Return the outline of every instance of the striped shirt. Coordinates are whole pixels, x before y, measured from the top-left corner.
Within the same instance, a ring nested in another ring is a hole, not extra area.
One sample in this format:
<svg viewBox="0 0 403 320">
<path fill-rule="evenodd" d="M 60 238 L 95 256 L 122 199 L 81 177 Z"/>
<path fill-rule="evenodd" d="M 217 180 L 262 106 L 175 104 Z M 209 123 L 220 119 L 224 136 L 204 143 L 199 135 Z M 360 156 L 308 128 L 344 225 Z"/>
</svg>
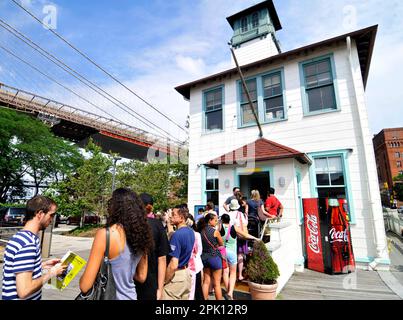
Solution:
<svg viewBox="0 0 403 320">
<path fill-rule="evenodd" d="M 32 272 L 32 279 L 34 280 L 41 277 L 42 273 L 41 260 L 41 251 L 39 238 L 33 233 L 27 230 L 21 230 L 9 240 L 5 250 L 4 259 L 3 281 L 2 292 L 2 300 L 17 300 L 19 299 L 16 286 L 16 274 L 23 272 Z M 42 291 L 40 288 L 39 290 L 25 299 L 27 300 L 40 300 Z"/>
</svg>

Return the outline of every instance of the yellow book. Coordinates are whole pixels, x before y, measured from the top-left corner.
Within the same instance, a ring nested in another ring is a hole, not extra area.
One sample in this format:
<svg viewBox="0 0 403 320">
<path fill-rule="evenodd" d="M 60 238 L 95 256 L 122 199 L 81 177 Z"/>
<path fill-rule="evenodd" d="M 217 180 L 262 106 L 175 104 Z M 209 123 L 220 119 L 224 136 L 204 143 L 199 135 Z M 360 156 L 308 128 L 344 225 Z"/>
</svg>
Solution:
<svg viewBox="0 0 403 320">
<path fill-rule="evenodd" d="M 56 277 L 54 285 L 57 289 L 61 290 L 65 289 L 80 271 L 86 263 L 84 259 L 72 251 L 69 251 L 62 257 L 61 262 L 63 265 L 67 265 L 66 271 L 62 274 Z"/>
</svg>

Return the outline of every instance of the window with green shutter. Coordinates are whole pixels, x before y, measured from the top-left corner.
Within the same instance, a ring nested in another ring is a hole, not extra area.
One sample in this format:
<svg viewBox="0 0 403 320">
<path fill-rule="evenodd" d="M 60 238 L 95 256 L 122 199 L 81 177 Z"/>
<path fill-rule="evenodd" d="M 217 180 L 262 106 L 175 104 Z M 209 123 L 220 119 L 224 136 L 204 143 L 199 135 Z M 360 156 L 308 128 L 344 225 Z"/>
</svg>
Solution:
<svg viewBox="0 0 403 320">
<path fill-rule="evenodd" d="M 281 73 L 280 72 L 269 75 L 263 77 L 263 92 L 264 96 L 265 116 L 266 121 L 277 119 L 284 119 L 285 116 L 284 111 L 284 106 L 283 91 L 281 77 Z"/>
<path fill-rule="evenodd" d="M 205 118 L 204 123 L 204 127 L 205 131 L 223 130 L 223 88 L 222 87 L 214 89 L 204 92 L 204 116 Z"/>
<path fill-rule="evenodd" d="M 256 123 L 256 121 L 251 108 L 250 105 L 247 95 L 241 82 L 238 84 L 240 85 L 241 99 L 241 117 L 242 125 Z M 246 84 L 256 113 L 258 113 L 257 94 L 257 81 L 255 77 L 254 79 L 246 80 Z"/>
<path fill-rule="evenodd" d="M 303 64 L 303 71 L 305 92 L 307 100 L 308 113 L 309 113 L 327 110 L 336 110 L 337 108 L 331 62 L 330 58 L 325 58 L 325 59 L 309 63 Z"/>
</svg>

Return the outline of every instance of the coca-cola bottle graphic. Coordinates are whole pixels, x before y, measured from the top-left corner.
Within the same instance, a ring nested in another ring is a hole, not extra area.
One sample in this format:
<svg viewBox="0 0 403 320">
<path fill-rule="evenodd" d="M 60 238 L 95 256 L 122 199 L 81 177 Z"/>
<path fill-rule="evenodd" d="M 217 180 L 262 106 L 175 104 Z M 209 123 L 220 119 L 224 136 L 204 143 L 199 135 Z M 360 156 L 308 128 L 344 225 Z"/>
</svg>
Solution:
<svg viewBox="0 0 403 320">
<path fill-rule="evenodd" d="M 351 241 L 351 238 L 349 222 L 347 211 L 347 204 L 345 199 L 329 199 L 328 205 L 329 231 L 329 240 L 331 248 L 332 273 L 336 274 L 341 273 L 348 273 L 355 270 L 355 264 Z"/>
</svg>

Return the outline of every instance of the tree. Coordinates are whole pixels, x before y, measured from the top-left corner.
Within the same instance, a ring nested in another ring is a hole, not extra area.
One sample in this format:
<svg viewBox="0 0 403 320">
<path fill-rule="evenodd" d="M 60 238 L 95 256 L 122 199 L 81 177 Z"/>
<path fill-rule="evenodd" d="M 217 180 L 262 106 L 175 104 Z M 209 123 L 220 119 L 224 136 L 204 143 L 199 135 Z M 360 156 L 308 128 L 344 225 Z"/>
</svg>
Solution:
<svg viewBox="0 0 403 320">
<path fill-rule="evenodd" d="M 51 179 L 57 181 L 67 175 L 75 171 L 77 167 L 81 164 L 83 160 L 81 155 L 76 147 L 67 143 L 62 140 L 51 135 L 44 135 L 30 144 L 29 147 L 33 151 L 27 153 L 26 162 L 27 169 L 26 172 L 34 179 L 35 189 L 35 195 L 38 194 L 39 186 L 48 179 Z"/>
<path fill-rule="evenodd" d="M 111 195 L 111 175 L 110 170 L 112 166 L 112 157 L 103 154 L 101 148 L 90 139 L 90 140 L 85 150 L 88 154 L 81 166 L 77 168 L 76 172 L 72 173 L 63 180 L 57 183 L 52 186 L 53 193 L 59 206 L 59 210 L 65 215 L 81 215 L 81 226 L 86 212 L 95 212 L 101 215 L 105 215 L 107 208 L 107 201 Z"/>
<path fill-rule="evenodd" d="M 399 175 L 393 178 L 394 183 L 393 190 L 396 194 L 396 199 L 400 200 L 398 201 L 403 201 L 403 174 L 399 174 Z"/>
<path fill-rule="evenodd" d="M 168 207 L 168 195 L 169 175 L 168 166 L 164 164 L 149 164 L 134 160 L 129 162 L 118 165 L 116 177 L 117 187 L 129 187 L 139 194 L 146 192 L 153 196 L 156 210 L 162 207 Z"/>
<path fill-rule="evenodd" d="M 178 204 L 187 202 L 187 165 L 183 164 L 149 163 L 145 163 L 135 160 L 118 165 L 116 177 L 117 187 L 129 187 L 139 194 L 143 192 L 151 194 L 154 199 L 154 207 L 156 211 L 163 210 Z"/>
<path fill-rule="evenodd" d="M 38 193 L 40 185 L 47 180 L 58 179 L 74 171 L 77 166 L 82 162 L 82 157 L 77 147 L 59 138 L 54 136 L 49 127 L 37 120 L 29 116 L 21 114 L 11 110 L 0 108 L 0 202 L 5 202 L 9 194 L 23 194 L 24 188 L 22 180 L 25 175 L 29 175 L 33 178 L 36 188 L 35 195 Z"/>
</svg>

